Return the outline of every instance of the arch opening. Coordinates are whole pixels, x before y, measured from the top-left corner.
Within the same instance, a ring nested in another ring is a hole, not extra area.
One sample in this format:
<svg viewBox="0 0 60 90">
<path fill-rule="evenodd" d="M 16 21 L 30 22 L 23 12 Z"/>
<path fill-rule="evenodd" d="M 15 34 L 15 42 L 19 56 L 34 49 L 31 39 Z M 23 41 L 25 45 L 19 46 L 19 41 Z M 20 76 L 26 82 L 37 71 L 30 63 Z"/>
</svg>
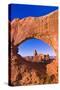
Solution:
<svg viewBox="0 0 60 90">
<path fill-rule="evenodd" d="M 22 43 L 18 45 L 18 54 L 20 55 L 24 58 L 29 61 L 30 59 L 30 61 L 34 61 L 34 58 L 37 58 L 39 62 L 40 60 L 41 62 L 41 58 L 39 57 L 43 57 L 44 55 L 44 57 L 49 56 L 50 60 L 51 59 L 55 58 L 56 55 L 53 48 L 49 45 L 43 41 L 35 38 L 30 38 L 26 40 Z M 40 59 L 39 60 L 39 58 L 40 58 Z"/>
</svg>

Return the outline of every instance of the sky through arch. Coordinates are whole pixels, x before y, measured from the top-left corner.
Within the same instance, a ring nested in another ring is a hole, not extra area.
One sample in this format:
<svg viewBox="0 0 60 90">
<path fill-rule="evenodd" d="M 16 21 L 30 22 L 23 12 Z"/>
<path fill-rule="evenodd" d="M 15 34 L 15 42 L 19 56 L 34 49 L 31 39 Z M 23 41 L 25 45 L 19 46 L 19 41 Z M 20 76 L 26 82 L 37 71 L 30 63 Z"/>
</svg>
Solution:
<svg viewBox="0 0 60 90">
<path fill-rule="evenodd" d="M 51 56 L 55 56 L 55 53 L 52 47 L 46 43 L 41 40 L 40 40 L 33 38 L 31 39 L 29 39 L 25 41 L 21 44 L 18 46 L 18 54 L 22 55 L 23 56 L 33 56 L 34 54 L 34 50 L 36 49 L 39 55 L 41 53 L 44 54 L 49 54 Z"/>
</svg>

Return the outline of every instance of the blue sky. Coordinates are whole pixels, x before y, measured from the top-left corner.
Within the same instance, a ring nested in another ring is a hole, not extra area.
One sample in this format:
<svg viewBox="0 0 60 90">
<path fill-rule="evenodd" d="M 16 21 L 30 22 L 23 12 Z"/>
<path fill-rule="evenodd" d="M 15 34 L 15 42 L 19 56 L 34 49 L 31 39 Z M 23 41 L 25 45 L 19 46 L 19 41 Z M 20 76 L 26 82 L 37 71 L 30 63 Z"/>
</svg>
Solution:
<svg viewBox="0 0 60 90">
<path fill-rule="evenodd" d="M 22 43 L 22 44 L 18 46 L 19 52 L 17 53 L 23 56 L 33 56 L 34 54 L 34 50 L 36 49 L 39 55 L 40 53 L 45 54 L 49 54 L 51 56 L 55 56 L 55 53 L 52 47 L 46 43 L 41 40 L 40 40 L 33 38 L 28 40 L 27 40 Z"/>
<path fill-rule="evenodd" d="M 9 4 L 8 8 L 9 10 L 8 14 L 9 12 L 9 20 L 13 20 L 15 18 L 22 18 L 30 16 L 40 16 L 45 15 L 53 11 L 58 9 L 58 7 L 56 6 L 43 6 L 31 5 L 17 4 Z"/>
<path fill-rule="evenodd" d="M 20 19 L 30 16 L 38 17 L 39 16 L 45 15 L 53 11 L 58 9 L 58 7 L 56 6 L 43 6 L 31 5 L 17 4 L 11 4 L 9 5 L 8 6 L 8 11 L 9 9 L 8 14 L 9 14 L 8 18 L 10 21 L 16 18 L 22 18 Z M 19 47 L 19 53 L 23 56 L 29 56 L 33 55 L 35 48 L 39 54 L 40 53 L 47 54 L 47 53 L 51 56 L 55 55 L 54 51 L 51 46 L 50 46 L 44 42 L 40 40 L 35 39 L 31 39 L 29 40 L 28 40 L 24 42 L 20 45 L 19 45 L 18 49 Z"/>
</svg>

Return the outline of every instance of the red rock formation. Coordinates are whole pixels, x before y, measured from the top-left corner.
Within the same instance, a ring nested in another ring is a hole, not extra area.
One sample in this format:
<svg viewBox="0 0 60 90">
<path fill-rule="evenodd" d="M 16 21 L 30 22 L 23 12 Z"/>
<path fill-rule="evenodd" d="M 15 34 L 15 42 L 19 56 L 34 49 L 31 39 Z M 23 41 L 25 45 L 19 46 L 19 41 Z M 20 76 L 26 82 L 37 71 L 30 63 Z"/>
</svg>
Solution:
<svg viewBox="0 0 60 90">
<path fill-rule="evenodd" d="M 37 56 L 38 54 L 36 50 L 34 52 L 34 56 Z"/>
<path fill-rule="evenodd" d="M 57 39 L 58 21 L 58 11 L 55 11 L 47 15 L 40 17 L 29 17 L 21 19 L 15 19 L 11 22 L 9 24 L 10 28 L 9 29 L 9 34 L 11 38 L 11 40 L 9 40 L 10 47 L 8 48 L 10 48 L 9 61 L 9 71 L 10 69 L 9 76 L 9 85 L 21 85 L 36 84 L 40 84 L 51 83 L 52 78 L 53 79 L 52 83 L 54 82 L 55 84 L 58 80 L 57 79 L 57 65 L 56 60 L 55 60 L 48 64 L 46 64 L 38 62 L 32 62 L 28 61 L 30 62 L 27 61 L 19 55 L 17 53 L 18 49 L 17 51 L 17 46 L 23 42 L 24 41 L 30 38 L 34 38 L 32 37 L 39 39 L 40 39 L 52 46 L 53 48 L 56 52 L 57 54 L 58 48 L 57 50 L 58 45 L 57 47 L 58 43 Z M 35 60 L 37 57 L 36 55 Z"/>
<path fill-rule="evenodd" d="M 11 43 L 12 41 L 15 46 L 21 43 L 27 39 L 35 37 L 34 38 L 40 39 L 52 46 L 55 51 L 57 52 L 58 42 L 58 35 L 57 37 L 58 31 L 58 11 L 55 11 L 47 15 L 39 17 L 29 17 L 21 19 L 14 19 L 11 23 L 11 29 L 10 27 L 11 35 Z"/>
</svg>

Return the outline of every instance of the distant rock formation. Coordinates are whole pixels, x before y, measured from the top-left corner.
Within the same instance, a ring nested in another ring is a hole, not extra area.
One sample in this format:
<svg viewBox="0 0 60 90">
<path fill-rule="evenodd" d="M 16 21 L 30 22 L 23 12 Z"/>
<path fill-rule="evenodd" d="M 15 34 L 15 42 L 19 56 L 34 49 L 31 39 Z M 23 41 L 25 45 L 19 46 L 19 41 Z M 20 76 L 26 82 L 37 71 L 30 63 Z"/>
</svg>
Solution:
<svg viewBox="0 0 60 90">
<path fill-rule="evenodd" d="M 33 61 L 33 57 L 35 56 L 27 56 L 23 57 L 26 61 Z"/>
<path fill-rule="evenodd" d="M 39 60 L 41 63 L 44 59 L 44 55 L 43 54 L 39 54 L 38 56 L 39 58 Z"/>
<path fill-rule="evenodd" d="M 35 56 L 39 55 L 38 54 L 36 49 L 35 48 L 34 55 Z"/>
<path fill-rule="evenodd" d="M 46 61 L 50 59 L 50 58 L 49 54 L 45 55 L 44 56 L 44 60 L 46 60 Z"/>
<path fill-rule="evenodd" d="M 39 54 L 38 55 L 37 50 L 34 51 L 33 61 L 36 62 L 41 62 L 45 60 L 46 61 L 50 59 L 50 58 L 49 54 L 45 55 L 43 54 Z"/>
</svg>

